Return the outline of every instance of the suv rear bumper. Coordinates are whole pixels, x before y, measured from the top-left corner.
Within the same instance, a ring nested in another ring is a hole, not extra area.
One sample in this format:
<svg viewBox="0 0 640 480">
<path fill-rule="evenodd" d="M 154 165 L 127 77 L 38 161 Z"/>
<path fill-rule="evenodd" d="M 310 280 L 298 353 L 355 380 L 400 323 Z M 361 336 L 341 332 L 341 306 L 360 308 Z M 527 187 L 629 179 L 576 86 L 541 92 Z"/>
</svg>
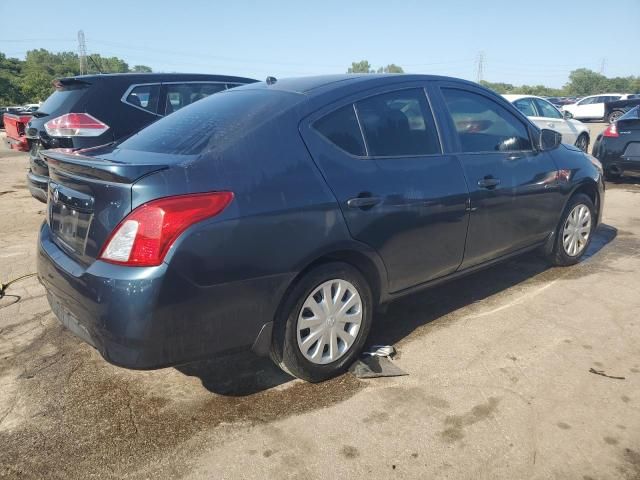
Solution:
<svg viewBox="0 0 640 480">
<path fill-rule="evenodd" d="M 261 332 L 273 318 L 271 311 L 256 315 L 254 310 L 247 312 L 248 308 L 261 308 L 260 298 L 247 298 L 247 292 L 264 292 L 265 299 L 273 297 L 274 283 L 282 283 L 286 279 L 273 277 L 201 287 L 187 281 L 165 264 L 155 267 L 127 267 L 96 261 L 87 268 L 77 263 L 53 242 L 48 225 L 44 223 L 40 229 L 38 255 L 38 278 L 46 289 L 51 308 L 61 322 L 76 335 L 97 349 L 106 360 L 116 365 L 133 369 L 151 369 L 182 364 L 234 351 L 255 349 Z"/>
<path fill-rule="evenodd" d="M 47 201 L 48 177 L 37 175 L 29 171 L 27 174 L 27 184 L 30 192 L 33 197 L 42 202 L 46 203 Z"/>
</svg>

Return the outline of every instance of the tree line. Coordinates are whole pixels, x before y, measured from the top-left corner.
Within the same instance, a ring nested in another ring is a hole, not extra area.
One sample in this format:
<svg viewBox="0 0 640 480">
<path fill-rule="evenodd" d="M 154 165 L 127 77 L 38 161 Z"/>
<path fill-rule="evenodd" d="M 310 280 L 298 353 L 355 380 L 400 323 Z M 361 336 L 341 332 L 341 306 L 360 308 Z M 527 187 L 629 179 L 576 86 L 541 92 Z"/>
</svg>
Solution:
<svg viewBox="0 0 640 480">
<path fill-rule="evenodd" d="M 607 92 L 630 93 L 640 93 L 640 76 L 616 77 L 611 78 L 586 68 L 580 68 L 570 72 L 568 82 L 561 88 L 554 88 L 541 85 L 523 85 L 517 86 L 509 83 L 480 81 L 482 85 L 501 94 L 523 94 L 543 96 L 583 96 Z M 390 64 L 375 70 L 367 60 L 352 63 L 346 73 L 404 73 L 403 67 L 394 64 Z"/>
<path fill-rule="evenodd" d="M 40 102 L 45 100 L 53 91 L 52 81 L 57 78 L 80 75 L 80 69 L 79 56 L 74 52 L 51 52 L 45 49 L 28 50 L 24 60 L 9 58 L 0 51 L 0 105 L 5 106 Z M 131 67 L 123 60 L 117 57 L 104 57 L 99 54 L 91 54 L 87 59 L 87 74 L 104 73 L 151 72 L 151 68 L 144 65 L 136 65 Z"/>
<path fill-rule="evenodd" d="M 79 58 L 76 52 L 51 52 L 45 49 L 35 49 L 27 52 L 24 60 L 8 57 L 0 51 L 0 105 L 16 105 L 44 101 L 53 91 L 52 81 L 57 78 L 80 75 Z M 553 88 L 542 85 L 514 85 L 509 83 L 481 81 L 481 84 L 501 94 L 528 94 L 544 96 L 582 96 L 606 92 L 633 93 L 640 93 L 640 76 L 616 77 L 611 78 L 585 68 L 570 71 L 568 82 L 561 88 Z M 99 54 L 90 54 L 87 60 L 89 74 L 103 73 L 152 72 L 151 68 L 144 65 L 129 66 L 124 60 L 117 57 L 104 57 Z M 392 63 L 375 69 L 366 59 L 351 64 L 346 73 L 404 73 L 403 67 Z"/>
</svg>

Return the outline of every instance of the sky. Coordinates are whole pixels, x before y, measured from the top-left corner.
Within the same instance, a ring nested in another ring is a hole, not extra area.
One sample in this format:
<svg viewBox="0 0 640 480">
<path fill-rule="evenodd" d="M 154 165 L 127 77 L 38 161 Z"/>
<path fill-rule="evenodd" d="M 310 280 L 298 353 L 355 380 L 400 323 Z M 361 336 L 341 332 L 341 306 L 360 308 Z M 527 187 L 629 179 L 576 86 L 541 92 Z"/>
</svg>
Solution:
<svg viewBox="0 0 640 480">
<path fill-rule="evenodd" d="M 269 75 L 282 77 L 345 72 L 352 62 L 367 59 L 375 68 L 392 63 L 402 66 L 406 72 L 439 74 L 477 80 L 478 60 L 482 54 L 482 78 L 488 81 L 560 87 L 566 83 L 571 70 L 584 67 L 612 76 L 640 75 L 640 0 L 617 0 L 613 6 L 602 0 L 489 0 L 479 1 L 443 0 L 433 1 L 323 0 L 220 1 L 192 0 L 110 0 L 106 1 L 30 0 L 27 7 L 11 0 L 0 0 L 0 51 L 11 57 L 23 58 L 27 49 L 42 48 L 54 51 L 78 51 L 77 31 L 84 30 L 88 52 L 121 57 L 130 65 L 143 64 L 161 72 L 219 73 L 263 79 Z M 30 19 L 28 11 L 37 13 Z"/>
</svg>

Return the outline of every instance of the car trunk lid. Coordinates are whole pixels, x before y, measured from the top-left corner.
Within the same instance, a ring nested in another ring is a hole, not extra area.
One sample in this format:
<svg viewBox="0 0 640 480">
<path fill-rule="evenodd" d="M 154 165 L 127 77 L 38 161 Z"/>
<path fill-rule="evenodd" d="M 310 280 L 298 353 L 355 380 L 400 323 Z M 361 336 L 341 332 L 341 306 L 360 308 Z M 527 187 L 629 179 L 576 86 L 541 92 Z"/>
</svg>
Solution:
<svg viewBox="0 0 640 480">
<path fill-rule="evenodd" d="M 112 231 L 131 210 L 132 187 L 135 181 L 153 172 L 167 168 L 165 164 L 149 163 L 123 163 L 109 159 L 54 151 L 47 151 L 45 155 L 50 168 L 50 178 L 48 190 L 47 221 L 51 230 L 53 240 L 69 255 L 82 264 L 87 265 L 96 259 L 104 243 Z"/>
</svg>

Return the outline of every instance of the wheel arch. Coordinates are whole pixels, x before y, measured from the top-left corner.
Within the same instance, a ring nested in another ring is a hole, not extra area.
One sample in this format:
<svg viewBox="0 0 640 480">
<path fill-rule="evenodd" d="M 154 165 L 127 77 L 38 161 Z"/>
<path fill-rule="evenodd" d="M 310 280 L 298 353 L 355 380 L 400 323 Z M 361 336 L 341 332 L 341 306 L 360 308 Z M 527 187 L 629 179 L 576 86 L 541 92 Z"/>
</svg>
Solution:
<svg viewBox="0 0 640 480">
<path fill-rule="evenodd" d="M 585 194 L 586 196 L 590 198 L 595 208 L 595 212 L 597 221 L 596 223 L 599 223 L 600 201 L 600 193 L 596 181 L 590 178 L 586 178 L 575 187 L 567 197 L 565 204 L 565 208 L 568 203 L 573 196 L 579 193 Z"/>
</svg>

